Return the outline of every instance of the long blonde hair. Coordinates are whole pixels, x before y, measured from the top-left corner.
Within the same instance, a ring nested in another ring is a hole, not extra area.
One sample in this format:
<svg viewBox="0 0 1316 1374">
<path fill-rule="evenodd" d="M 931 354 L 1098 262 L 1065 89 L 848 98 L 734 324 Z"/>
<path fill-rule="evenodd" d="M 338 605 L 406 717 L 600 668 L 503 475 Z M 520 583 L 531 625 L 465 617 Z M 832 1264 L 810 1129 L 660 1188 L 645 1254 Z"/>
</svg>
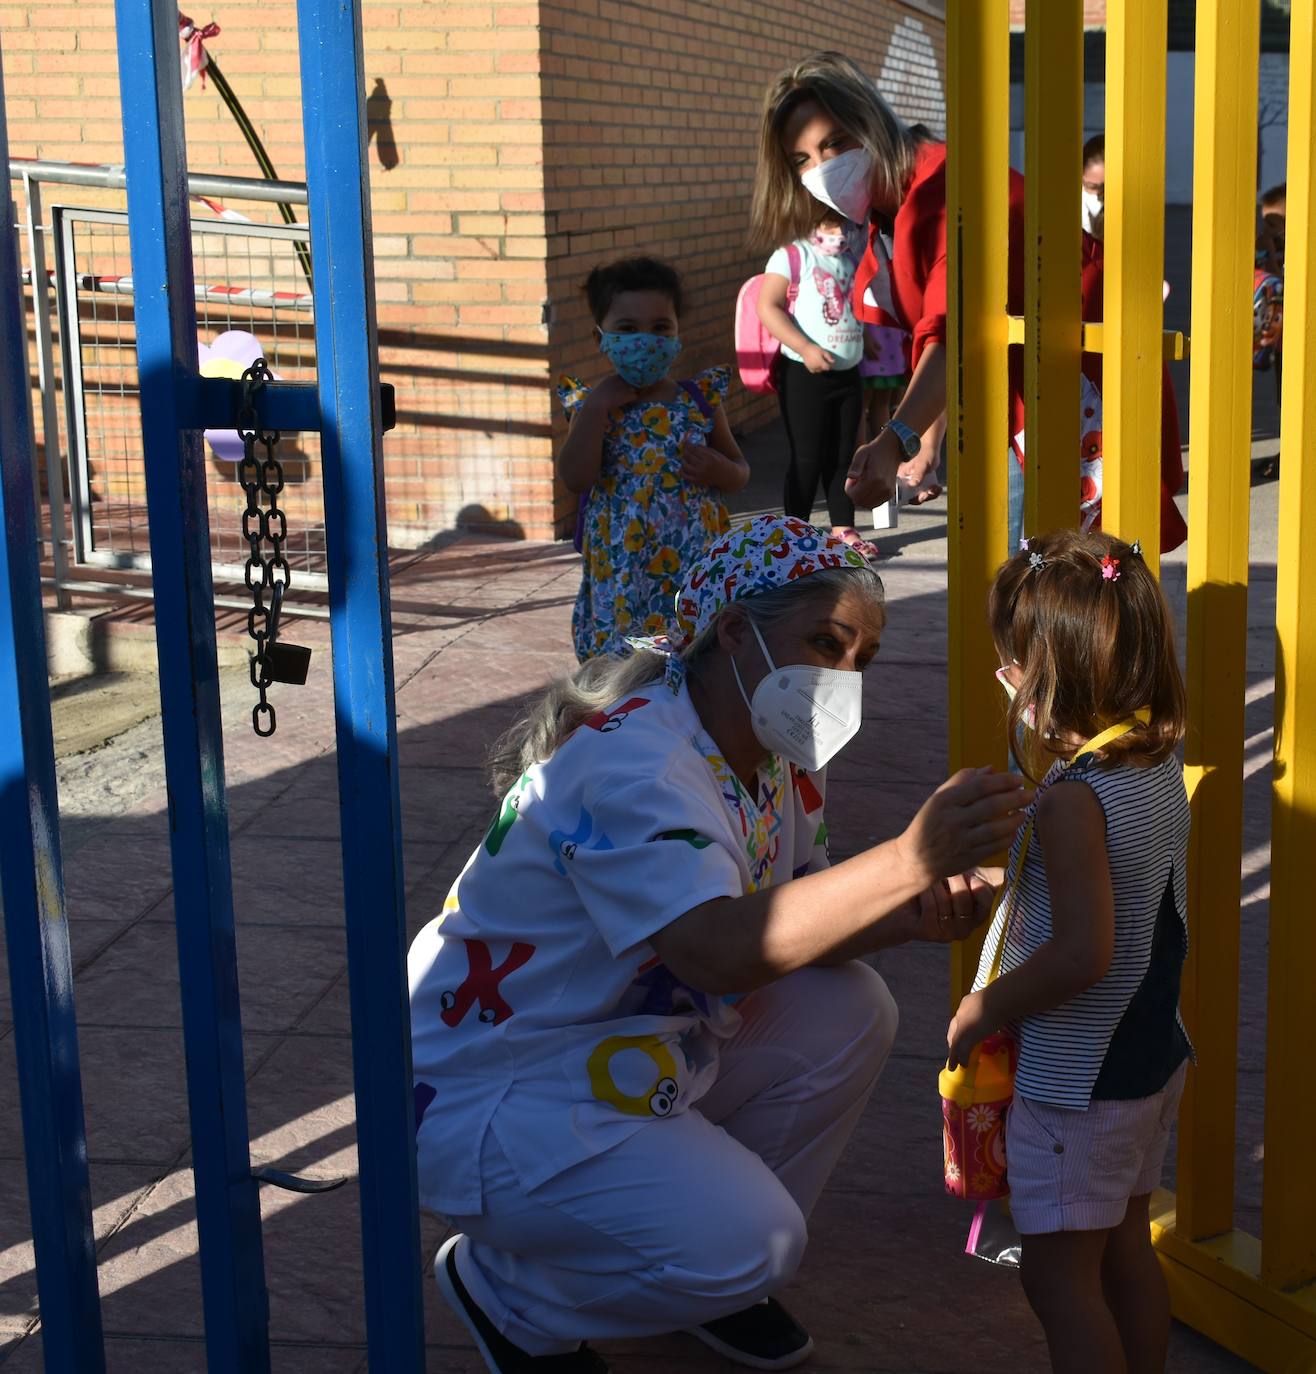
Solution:
<svg viewBox="0 0 1316 1374">
<path fill-rule="evenodd" d="M 587 661 L 575 673 L 554 683 L 492 746 L 486 760 L 491 786 L 499 798 L 534 764 L 547 761 L 576 729 L 588 718 L 639 689 L 662 681 L 667 661 L 666 655 L 641 649 L 624 657 L 604 655 Z M 763 629 L 789 615 L 807 600 L 835 602 L 845 591 L 861 591 L 877 615 L 884 617 L 884 589 L 879 575 L 870 567 L 847 566 L 820 570 L 784 586 L 734 603 L 731 608 Z M 680 653 L 688 674 L 695 676 L 717 645 L 717 618 Z"/>
<path fill-rule="evenodd" d="M 816 224 L 818 204 L 804 187 L 783 143 L 785 128 L 793 112 L 805 101 L 815 101 L 867 150 L 873 158 L 873 191 L 875 203 L 888 204 L 901 199 L 915 169 L 915 141 L 884 99 L 873 81 L 850 58 L 835 52 L 817 52 L 778 74 L 766 93 L 761 120 L 757 169 L 750 214 L 750 247 L 753 252 L 767 252 L 806 236 Z"/>
</svg>

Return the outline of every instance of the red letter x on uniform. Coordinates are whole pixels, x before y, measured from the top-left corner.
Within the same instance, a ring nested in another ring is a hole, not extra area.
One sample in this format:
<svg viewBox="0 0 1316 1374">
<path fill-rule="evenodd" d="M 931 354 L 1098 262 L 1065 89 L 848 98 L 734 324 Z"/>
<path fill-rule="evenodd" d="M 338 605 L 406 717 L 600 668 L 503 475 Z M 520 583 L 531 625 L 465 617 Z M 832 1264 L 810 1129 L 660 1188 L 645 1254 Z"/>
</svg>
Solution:
<svg viewBox="0 0 1316 1374">
<path fill-rule="evenodd" d="M 455 992 L 443 994 L 441 1018 L 450 1028 L 459 1025 L 475 1002 L 480 1004 L 479 1020 L 496 1026 L 509 1018 L 514 1010 L 499 993 L 499 985 L 504 978 L 527 963 L 535 951 L 535 945 L 519 942 L 513 943 L 506 959 L 495 970 L 489 946 L 483 941 L 467 939 L 463 941 L 466 947 L 469 969 L 468 977 Z"/>
</svg>

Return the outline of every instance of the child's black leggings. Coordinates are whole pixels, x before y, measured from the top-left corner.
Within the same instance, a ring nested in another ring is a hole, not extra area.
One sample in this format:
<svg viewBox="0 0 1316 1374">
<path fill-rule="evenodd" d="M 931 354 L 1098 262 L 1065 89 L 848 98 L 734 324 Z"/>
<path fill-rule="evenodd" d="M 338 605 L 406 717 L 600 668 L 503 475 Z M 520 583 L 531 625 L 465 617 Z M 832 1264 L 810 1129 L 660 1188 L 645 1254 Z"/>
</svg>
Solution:
<svg viewBox="0 0 1316 1374">
<path fill-rule="evenodd" d="M 810 373 L 804 364 L 782 357 L 778 374 L 780 403 L 790 448 L 790 461 L 785 480 L 784 507 L 785 515 L 809 520 L 820 480 L 826 496 L 831 526 L 854 526 L 855 506 L 843 488 L 855 447 L 861 418 L 862 384 L 857 367 L 841 371 Z"/>
</svg>

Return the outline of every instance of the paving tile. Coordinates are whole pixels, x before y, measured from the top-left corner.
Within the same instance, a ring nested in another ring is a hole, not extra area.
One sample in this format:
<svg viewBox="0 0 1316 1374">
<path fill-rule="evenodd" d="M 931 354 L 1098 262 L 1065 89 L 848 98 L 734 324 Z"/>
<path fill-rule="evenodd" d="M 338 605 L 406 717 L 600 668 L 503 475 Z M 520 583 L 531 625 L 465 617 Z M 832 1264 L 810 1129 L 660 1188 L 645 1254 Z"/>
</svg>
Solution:
<svg viewBox="0 0 1316 1374">
<path fill-rule="evenodd" d="M 236 947 L 242 1020 L 245 1030 L 275 1032 L 293 1027 L 302 1013 L 312 1007 L 345 965 L 346 949 L 342 931 L 253 926 L 239 928 Z M 145 920 L 115 940 L 77 980 L 76 993 L 80 1025 L 181 1027 L 177 937 L 172 923 Z"/>
<path fill-rule="evenodd" d="M 37 1312 L 37 1289 L 25 1171 L 19 1164 L 0 1169 L 0 1332 L 25 1329 Z M 132 1210 L 142 1193 L 157 1177 L 156 1171 L 137 1165 L 99 1164 L 89 1170 L 93 1209 L 93 1229 L 98 1245 Z"/>
<path fill-rule="evenodd" d="M 90 965 L 108 945 L 125 930 L 125 921 L 90 917 L 82 917 L 75 922 L 70 920 L 68 925 L 70 956 L 75 974 Z M 0 919 L 0 1025 L 8 1025 L 12 1018 L 12 1010 L 7 947 Z M 75 1009 L 80 1010 L 75 991 Z"/>
<path fill-rule="evenodd" d="M 270 1330 L 272 1341 L 305 1345 L 364 1346 L 360 1266 L 360 1223 L 354 1182 L 335 1192 L 321 1195 L 294 1195 L 266 1186 L 260 1191 L 266 1283 L 270 1300 Z M 102 1305 L 107 1330 L 124 1336 L 149 1333 L 176 1338 L 197 1338 L 203 1330 L 191 1171 L 179 1170 L 167 1177 L 105 1248 L 101 1262 Z M 312 1352 L 294 1350 L 281 1356 L 286 1368 L 315 1368 L 314 1363 L 296 1364 L 293 1357 L 309 1361 Z M 353 1153 L 349 1148 L 327 1157 L 328 1168 L 351 1168 Z M 339 1351 L 340 1362 L 329 1367 L 350 1369 L 359 1355 Z"/>
<path fill-rule="evenodd" d="M 187 1113 L 182 1042 L 177 1030 L 85 1026 L 79 1032 L 79 1052 L 88 1150 L 91 1161 L 166 1163 L 187 1143 Z M 11 1071 L 0 1077 L 0 1158 L 12 1160 L 22 1157 L 16 1082 Z"/>
<path fill-rule="evenodd" d="M 110 1336 L 105 1340 L 106 1374 L 198 1374 L 205 1369 L 206 1359 L 204 1340 L 200 1337 L 188 1340 L 135 1339 L 131 1337 Z M 351 1374 L 361 1367 L 362 1353 L 354 1349 L 337 1349 L 322 1345 L 290 1345 L 274 1343 L 271 1350 L 271 1374 Z M 0 1343 L 0 1362 L 7 1374 L 38 1374 L 44 1367 L 38 1334 L 23 1342 L 11 1355 Z"/>
<path fill-rule="evenodd" d="M 67 906 L 70 922 L 86 919 L 116 920 L 125 924 L 153 908 L 172 887 L 172 873 L 168 837 L 117 833 L 112 825 L 81 846 L 67 861 L 64 874 Z"/>
<path fill-rule="evenodd" d="M 309 1170 L 318 1178 L 350 1170 L 321 1164 L 324 1158 L 354 1147 L 355 1119 L 351 1038 L 325 1035 L 295 1035 L 284 1038 L 251 1076 L 248 1086 L 248 1110 L 253 1162 L 291 1171 Z"/>
<path fill-rule="evenodd" d="M 299 1023 L 299 1029 L 304 1032 L 319 1035 L 350 1036 L 350 1018 L 349 993 L 347 975 L 345 970 L 329 985 L 314 1006 L 303 1015 Z"/>
</svg>

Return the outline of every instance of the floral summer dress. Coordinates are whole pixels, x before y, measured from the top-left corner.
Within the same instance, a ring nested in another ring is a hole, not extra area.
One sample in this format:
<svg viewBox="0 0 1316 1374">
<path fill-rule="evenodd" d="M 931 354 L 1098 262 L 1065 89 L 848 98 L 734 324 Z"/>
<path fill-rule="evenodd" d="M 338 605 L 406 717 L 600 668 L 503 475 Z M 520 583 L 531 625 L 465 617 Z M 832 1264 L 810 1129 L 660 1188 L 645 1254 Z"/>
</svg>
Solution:
<svg viewBox="0 0 1316 1374">
<path fill-rule="evenodd" d="M 624 652 L 626 636 L 667 633 L 684 570 L 704 552 L 710 540 L 730 528 L 729 514 L 720 493 L 709 486 L 687 482 L 680 473 L 682 444 L 689 433 L 706 444 L 713 424 L 681 384 L 670 402 L 644 401 L 613 410 L 605 433 L 602 466 L 587 502 L 582 543 L 582 580 L 573 616 L 574 648 L 581 662 L 599 654 Z M 729 367 L 707 369 L 692 380 L 712 412 L 725 401 L 730 382 Z M 560 379 L 558 395 L 569 417 L 574 415 L 589 395 L 589 388 L 571 376 Z"/>
</svg>

